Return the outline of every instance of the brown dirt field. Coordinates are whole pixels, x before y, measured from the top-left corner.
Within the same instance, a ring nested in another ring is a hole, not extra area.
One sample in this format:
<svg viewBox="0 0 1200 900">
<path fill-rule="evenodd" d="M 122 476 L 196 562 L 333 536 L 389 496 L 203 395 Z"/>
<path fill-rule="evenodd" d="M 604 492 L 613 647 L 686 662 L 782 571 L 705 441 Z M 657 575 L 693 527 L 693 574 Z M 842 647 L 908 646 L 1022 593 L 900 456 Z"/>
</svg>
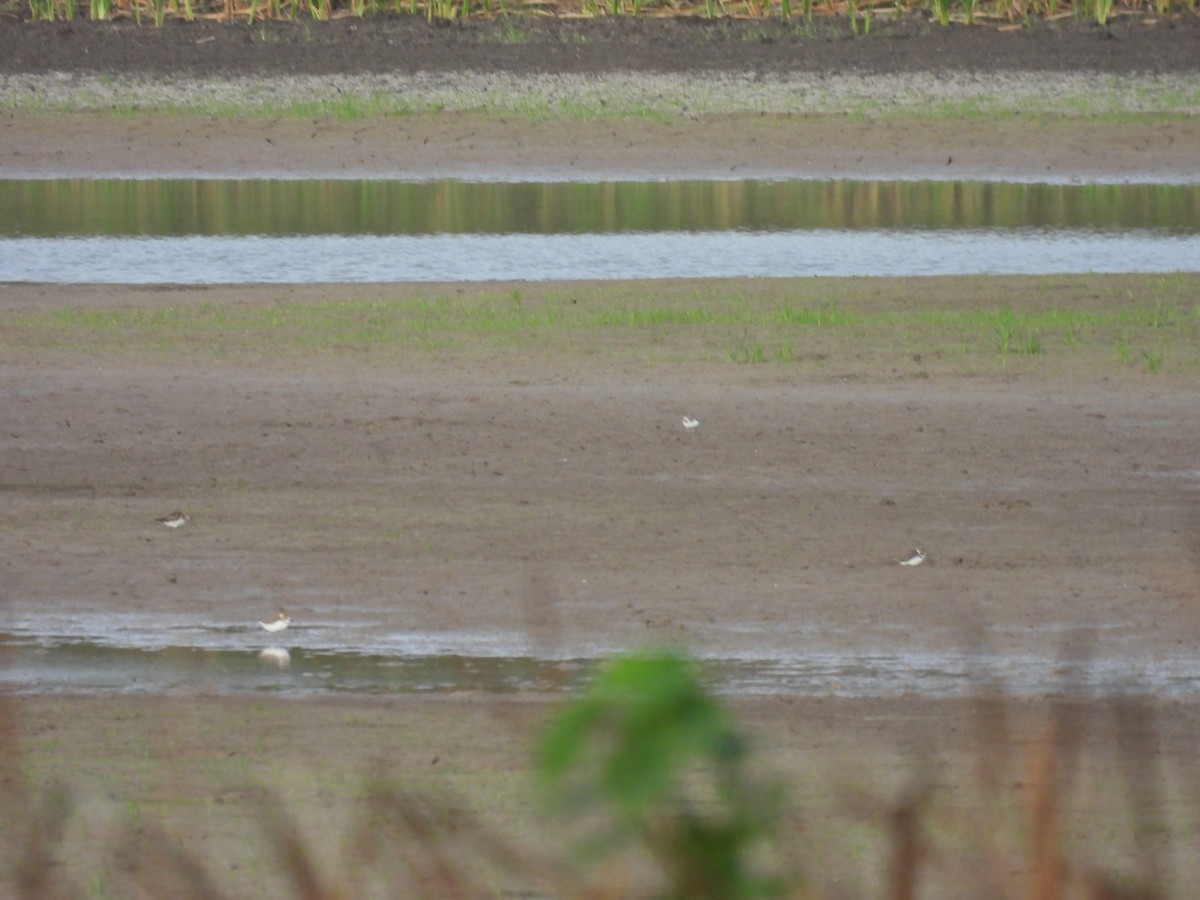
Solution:
<svg viewBox="0 0 1200 900">
<path fill-rule="evenodd" d="M 372 618 L 385 630 L 531 632 L 571 651 L 674 639 L 717 654 L 955 644 L 981 625 L 1004 650 L 1046 654 L 1093 634 L 1115 651 L 1155 657 L 1197 644 L 1195 449 L 1200 443 L 1191 376 L 1140 377 L 1112 363 L 1110 375 L 986 372 L 958 377 L 932 363 L 899 371 L 846 336 L 820 339 L 829 363 L 811 366 L 628 362 L 528 349 L 411 351 L 253 360 L 231 348 L 215 357 L 185 341 L 168 351 L 127 354 L 49 349 L 5 364 L 6 604 L 18 613 L 52 601 L 63 611 L 201 609 L 214 620 L 235 622 L 284 604 L 297 619 Z M 9 288 L 5 307 L 51 307 L 301 303 L 307 298 L 403 295 L 411 288 Z M 194 515 L 194 526 L 170 533 L 153 519 L 180 506 Z M 911 572 L 893 563 L 914 544 L 930 550 L 929 564 Z M 417 288 L 469 299 L 488 285 Z M 686 412 L 704 423 L 694 436 L 678 424 Z M 527 285 L 525 303 L 557 288 Z M 756 288 L 787 294 L 787 281 Z"/>
<path fill-rule="evenodd" d="M 586 178 L 737 177 L 869 177 L 1189 180 L 1196 176 L 1200 129 L 1195 115 L 1073 115 L 1073 102 L 1050 114 L 1019 107 L 999 125 L 965 106 L 961 115 L 937 114 L 929 121 L 857 113 L 864 97 L 836 102 L 843 80 L 901 104 L 909 92 L 937 92 L 952 107 L 957 91 L 992 85 L 997 95 L 1039 85 L 1053 93 L 1060 77 L 1082 76 L 1089 80 L 1069 88 L 1084 105 L 1111 90 L 1183 91 L 1200 70 L 1200 15 L 1182 13 L 1164 17 L 1121 16 L 1105 28 L 1068 18 L 1015 30 L 933 26 L 921 13 L 878 24 L 869 38 L 854 37 L 844 21 L 817 16 L 812 26 L 764 21 L 629 18 L 474 20 L 445 27 L 391 14 L 358 20 L 262 23 L 172 22 L 161 28 L 82 21 L 28 24 L 0 16 L 0 78 L 41 76 L 50 80 L 0 82 L 10 95 L 49 96 L 85 78 L 115 76 L 198 90 L 213 80 L 276 89 L 297 77 L 329 78 L 334 98 L 345 76 L 372 85 L 377 77 L 419 78 L 424 86 L 460 84 L 486 108 L 488 95 L 519 95 L 562 75 L 604 86 L 614 77 L 671 78 L 681 87 L 683 107 L 668 116 L 605 115 L 603 107 L 552 116 L 550 121 L 475 111 L 343 119 L 336 116 L 193 116 L 130 112 L 107 115 L 105 82 L 87 89 L 86 113 L 0 109 L 0 176 L 305 175 L 316 176 Z M 835 97 L 815 115 L 691 115 L 687 100 L 703 98 L 706 85 L 729 75 L 770 85 L 767 95 L 796 90 Z M 406 82 L 371 89 L 404 94 Z M 1183 80 L 1154 87 L 1156 76 Z"/>
<path fill-rule="evenodd" d="M 473 177 L 554 180 L 694 178 L 994 178 L 1016 180 L 1127 179 L 1177 181 L 1193 177 L 1198 168 L 1200 121 L 1194 118 L 1121 122 L 1069 119 L 1006 122 L 1003 130 L 985 121 L 850 120 L 832 115 L 798 118 L 724 116 L 662 123 L 607 121 L 538 123 L 466 113 L 354 122 L 248 118 L 75 115 L 54 117 L 10 112 L 0 116 L 0 176 L 142 177 L 150 175 L 251 177 L 262 173 L 315 177 Z"/>
<path fill-rule="evenodd" d="M 676 364 L 620 353 L 484 347 L 455 358 L 380 353 L 221 358 L 182 339 L 171 353 L 2 345 L 0 411 L 0 612 L 189 612 L 236 622 L 285 604 L 295 618 L 357 617 L 396 629 L 522 633 L 546 647 L 620 647 L 668 640 L 716 654 L 964 647 L 978 640 L 1011 657 L 1116 656 L 1153 663 L 1190 656 L 1200 637 L 1197 381 L 1194 366 L 1156 376 L 1103 362 L 1077 368 L 898 364 L 894 352 L 860 353 L 848 342 L 820 346 L 820 365 L 739 366 L 717 359 Z M 84 885 L 100 871 L 137 869 L 112 841 L 126 826 L 143 835 L 157 825 L 212 867 L 218 884 L 239 895 L 286 893 L 259 831 L 263 785 L 282 796 L 330 869 L 364 771 L 387 772 L 541 845 L 524 788 L 530 735 L 546 711 L 539 698 L 267 699 L 208 695 L 202 684 L 182 697 L 24 697 L 5 707 L 24 754 L 2 782 L 12 797 L 67 782 L 81 805 L 65 836 L 61 873 Z M 1030 123 L 992 134 L 984 123 L 823 122 L 793 157 L 796 135 L 778 122 L 512 124 L 459 115 L 406 121 L 401 152 L 395 124 L 9 114 L 1 122 L 0 172 L 34 168 L 51 175 L 94 163 L 96 171 L 225 171 L 260 158 L 269 137 L 282 171 L 352 171 L 417 174 L 527 171 L 529 157 L 576 154 L 579 171 L 610 172 L 612 151 L 627 148 L 629 172 L 653 174 L 668 150 L 690 158 L 693 173 L 840 173 L 818 150 L 866 148 L 849 170 L 926 172 L 971 157 L 998 174 L 1183 175 L 1200 169 L 1195 121 Z M 764 746 L 764 765 L 799 783 L 797 839 L 823 865 L 818 880 L 831 894 L 877 893 L 884 866 L 877 821 L 930 759 L 949 759 L 936 780 L 940 809 L 976 803 L 978 748 L 990 741 L 1015 753 L 1004 796 L 1019 807 L 1028 739 L 1007 739 L 996 718 L 970 719 L 959 701 L 774 697 L 735 703 Z M 1189 846 L 1196 825 L 1193 700 L 1154 706 L 1161 725 L 1091 731 L 1070 833 L 1094 863 L 1144 873 Z M 296 303 L 341 296 L 402 295 L 407 286 L 174 289 L 0 285 L 0 329 L 23 310 Z M 1153 840 L 1125 818 L 1130 760 L 1162 760 L 1165 800 Z M 1068 280 L 1009 293 L 1011 282 L 984 284 L 973 303 L 1052 304 Z M 941 896 L 973 896 L 956 881 L 978 859 L 968 847 L 939 859 L 953 873 Z M 933 284 L 885 282 L 870 293 L 954 302 Z M 79 24 L 36 32 L 68 47 L 57 59 L 84 59 L 71 42 L 94 31 Z M 752 298 L 804 292 L 804 283 L 741 283 Z M 153 518 L 180 506 L 194 514 L 194 525 L 168 533 Z M 893 559 L 916 543 L 930 550 L 928 565 L 906 571 Z M 704 422 L 693 436 L 678 426 L 684 412 Z M 423 286 L 452 294 L 509 287 Z M 8 71 L 33 71 L 41 49 Z M 224 38 L 213 65 L 232 66 Z M 19 39 L 0 22 L 0 45 Z"/>
</svg>

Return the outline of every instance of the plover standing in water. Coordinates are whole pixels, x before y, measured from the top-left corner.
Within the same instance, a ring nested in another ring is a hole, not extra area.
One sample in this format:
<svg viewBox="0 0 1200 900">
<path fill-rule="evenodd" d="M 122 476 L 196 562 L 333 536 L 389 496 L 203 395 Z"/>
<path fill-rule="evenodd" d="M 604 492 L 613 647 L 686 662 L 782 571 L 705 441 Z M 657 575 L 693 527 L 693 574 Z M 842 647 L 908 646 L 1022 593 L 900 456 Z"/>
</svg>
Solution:
<svg viewBox="0 0 1200 900">
<path fill-rule="evenodd" d="M 265 630 L 272 633 L 281 631 L 287 628 L 290 622 L 290 618 L 282 609 L 277 615 L 266 621 L 260 621 L 259 624 Z"/>
<path fill-rule="evenodd" d="M 901 565 L 910 567 L 919 565 L 925 561 L 926 557 L 926 552 L 917 547 L 909 558 L 896 561 Z"/>
<path fill-rule="evenodd" d="M 159 517 L 155 520 L 172 529 L 179 528 L 190 521 L 190 516 L 182 511 L 176 511 L 167 515 Z"/>
<path fill-rule="evenodd" d="M 682 426 L 689 432 L 695 432 L 700 426 L 700 421 L 696 419 L 686 415 L 682 417 Z"/>
</svg>

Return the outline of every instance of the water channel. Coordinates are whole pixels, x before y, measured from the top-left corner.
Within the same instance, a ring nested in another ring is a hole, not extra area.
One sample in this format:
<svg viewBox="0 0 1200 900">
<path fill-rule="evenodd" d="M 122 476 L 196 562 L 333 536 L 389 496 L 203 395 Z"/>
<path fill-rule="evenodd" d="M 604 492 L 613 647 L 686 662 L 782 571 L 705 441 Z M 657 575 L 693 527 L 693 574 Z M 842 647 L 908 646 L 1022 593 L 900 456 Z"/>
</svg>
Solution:
<svg viewBox="0 0 1200 900">
<path fill-rule="evenodd" d="M 124 283 L 296 283 L 869 275 L 1040 274 L 1071 272 L 1165 272 L 1194 268 L 1200 257 L 1200 185 L 1104 184 L 1089 185 L 913 181 L 694 181 L 571 183 L 503 183 L 316 180 L 63 180 L 0 180 L 0 268 L 6 281 Z"/>
</svg>

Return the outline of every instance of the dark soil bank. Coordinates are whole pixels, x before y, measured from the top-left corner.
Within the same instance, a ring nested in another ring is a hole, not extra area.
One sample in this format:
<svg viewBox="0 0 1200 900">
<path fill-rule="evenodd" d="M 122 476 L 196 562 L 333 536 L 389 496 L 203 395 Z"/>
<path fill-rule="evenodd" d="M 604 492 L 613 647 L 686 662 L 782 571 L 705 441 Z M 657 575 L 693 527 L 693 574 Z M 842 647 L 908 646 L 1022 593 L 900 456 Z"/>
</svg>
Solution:
<svg viewBox="0 0 1200 900">
<path fill-rule="evenodd" d="M 990 26 L 936 26 L 917 13 L 895 23 L 876 20 L 869 36 L 854 36 L 845 20 L 818 20 L 811 26 L 773 21 L 619 18 L 580 20 L 525 18 L 431 24 L 420 18 L 392 15 L 340 19 L 327 23 L 304 21 L 253 24 L 169 21 L 163 28 L 131 21 L 31 23 L 0 19 L 0 73 L 85 72 L 220 75 L 491 71 L 521 74 L 555 73 L 747 71 L 774 74 L 801 72 L 897 72 L 1088 71 L 1124 75 L 1200 71 L 1200 17 L 1186 12 L 1168 19 L 1120 18 L 1107 27 L 1084 21 L 1036 22 L 1031 28 L 1002 31 Z"/>
</svg>

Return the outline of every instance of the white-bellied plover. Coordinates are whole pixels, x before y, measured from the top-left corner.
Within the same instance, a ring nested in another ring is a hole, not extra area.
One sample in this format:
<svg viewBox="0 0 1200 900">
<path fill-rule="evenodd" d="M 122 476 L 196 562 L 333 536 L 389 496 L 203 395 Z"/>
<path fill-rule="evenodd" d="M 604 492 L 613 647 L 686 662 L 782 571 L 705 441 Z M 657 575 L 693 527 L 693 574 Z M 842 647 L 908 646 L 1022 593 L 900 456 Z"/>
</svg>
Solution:
<svg viewBox="0 0 1200 900">
<path fill-rule="evenodd" d="M 259 622 L 260 626 L 265 630 L 269 632 L 278 632 L 287 628 L 291 621 L 289 616 L 282 610 L 269 620 Z"/>
</svg>

